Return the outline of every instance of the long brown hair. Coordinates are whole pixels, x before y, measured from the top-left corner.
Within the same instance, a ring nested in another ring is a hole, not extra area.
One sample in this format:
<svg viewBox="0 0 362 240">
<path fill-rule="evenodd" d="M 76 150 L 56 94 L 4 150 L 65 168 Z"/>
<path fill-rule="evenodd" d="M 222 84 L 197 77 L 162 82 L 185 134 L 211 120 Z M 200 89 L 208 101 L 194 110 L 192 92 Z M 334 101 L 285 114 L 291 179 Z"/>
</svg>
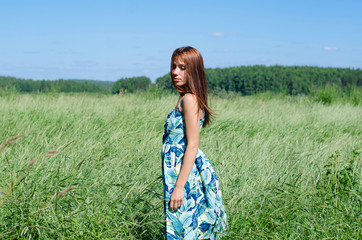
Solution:
<svg viewBox="0 0 362 240">
<path fill-rule="evenodd" d="M 171 60 L 171 77 L 173 80 L 172 71 L 172 66 L 174 61 L 179 60 L 185 63 L 186 84 L 182 86 L 176 86 L 174 80 L 173 82 L 174 86 L 181 96 L 185 95 L 187 93 L 191 93 L 196 96 L 199 108 L 205 110 L 205 120 L 202 126 L 205 126 L 210 123 L 211 117 L 214 114 L 209 107 L 207 103 L 208 86 L 205 72 L 203 60 L 202 56 L 199 51 L 194 48 L 189 46 L 185 47 L 178 48 L 173 52 Z"/>
</svg>

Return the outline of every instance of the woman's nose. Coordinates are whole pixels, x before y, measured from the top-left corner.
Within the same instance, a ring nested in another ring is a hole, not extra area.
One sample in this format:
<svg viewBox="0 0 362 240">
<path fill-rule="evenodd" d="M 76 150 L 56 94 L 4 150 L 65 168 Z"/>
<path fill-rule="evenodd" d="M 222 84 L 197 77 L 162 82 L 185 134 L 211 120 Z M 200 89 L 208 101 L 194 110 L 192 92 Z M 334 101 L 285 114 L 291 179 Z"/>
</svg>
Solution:
<svg viewBox="0 0 362 240">
<path fill-rule="evenodd" d="M 178 72 L 177 68 L 176 68 L 172 70 L 172 73 L 175 75 L 177 75 L 179 71 Z"/>
</svg>

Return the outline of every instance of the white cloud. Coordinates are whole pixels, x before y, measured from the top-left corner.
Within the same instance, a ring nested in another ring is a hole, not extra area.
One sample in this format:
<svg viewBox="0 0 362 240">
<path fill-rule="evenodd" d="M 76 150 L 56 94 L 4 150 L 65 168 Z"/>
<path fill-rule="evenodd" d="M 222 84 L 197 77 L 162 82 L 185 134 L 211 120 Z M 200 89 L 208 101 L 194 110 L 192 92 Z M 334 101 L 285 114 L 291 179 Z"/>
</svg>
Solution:
<svg viewBox="0 0 362 240">
<path fill-rule="evenodd" d="M 214 37 L 221 37 L 225 36 L 225 34 L 220 32 L 213 32 L 211 35 Z"/>
<path fill-rule="evenodd" d="M 338 48 L 334 46 L 333 47 L 329 46 L 325 46 L 323 49 L 326 51 L 333 51 L 338 50 Z"/>
</svg>

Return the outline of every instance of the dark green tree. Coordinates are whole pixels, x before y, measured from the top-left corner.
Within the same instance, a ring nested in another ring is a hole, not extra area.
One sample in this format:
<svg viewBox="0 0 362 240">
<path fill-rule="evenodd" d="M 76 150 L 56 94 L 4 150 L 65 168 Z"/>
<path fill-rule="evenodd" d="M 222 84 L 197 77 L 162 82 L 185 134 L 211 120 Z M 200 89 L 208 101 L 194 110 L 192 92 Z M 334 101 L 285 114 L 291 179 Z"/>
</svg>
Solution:
<svg viewBox="0 0 362 240">
<path fill-rule="evenodd" d="M 123 78 L 117 81 L 113 84 L 112 91 L 113 94 L 117 94 L 123 91 L 125 92 L 132 93 L 136 91 L 144 91 L 148 89 L 151 83 L 151 81 L 148 77 L 142 76 L 138 77 L 126 78 Z"/>
</svg>

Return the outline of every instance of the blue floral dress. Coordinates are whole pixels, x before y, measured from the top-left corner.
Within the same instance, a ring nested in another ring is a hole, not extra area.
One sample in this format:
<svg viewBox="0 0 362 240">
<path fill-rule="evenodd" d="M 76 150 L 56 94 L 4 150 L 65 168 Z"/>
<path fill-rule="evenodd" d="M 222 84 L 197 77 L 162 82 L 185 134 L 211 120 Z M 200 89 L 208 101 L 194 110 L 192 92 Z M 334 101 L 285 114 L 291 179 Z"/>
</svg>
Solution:
<svg viewBox="0 0 362 240">
<path fill-rule="evenodd" d="M 184 125 L 184 118 L 178 107 L 170 112 L 167 117 L 163 139 L 162 152 L 162 162 L 165 204 L 166 230 L 166 239 L 217 239 L 221 237 L 221 234 L 225 232 L 227 225 L 225 212 L 219 183 L 214 169 L 211 163 L 202 151 L 199 149 L 197 153 L 194 165 L 184 188 L 184 194 L 183 205 L 176 211 L 171 211 L 169 207 L 169 201 L 182 165 L 184 153 L 187 145 L 186 138 L 186 133 Z M 200 121 L 200 131 L 204 121 L 204 116 Z M 181 104 L 182 98 L 178 106 Z"/>
</svg>

